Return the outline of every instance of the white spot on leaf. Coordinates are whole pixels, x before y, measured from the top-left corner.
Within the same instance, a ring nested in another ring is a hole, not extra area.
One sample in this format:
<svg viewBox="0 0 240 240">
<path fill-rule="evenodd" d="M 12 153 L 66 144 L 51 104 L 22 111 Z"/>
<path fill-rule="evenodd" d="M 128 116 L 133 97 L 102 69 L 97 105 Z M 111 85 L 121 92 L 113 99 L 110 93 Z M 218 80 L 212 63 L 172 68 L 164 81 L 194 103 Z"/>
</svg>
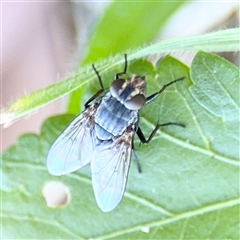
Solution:
<svg viewBox="0 0 240 240">
<path fill-rule="evenodd" d="M 42 193 L 45 199 L 46 203 L 47 206 L 51 208 L 55 208 L 64 206 L 68 204 L 70 199 L 70 193 L 68 189 L 65 185 L 60 182 L 48 182 L 44 187 L 42 190 Z"/>
<path fill-rule="evenodd" d="M 149 227 L 143 227 L 142 226 L 141 231 L 145 233 L 149 233 L 150 229 Z"/>
</svg>

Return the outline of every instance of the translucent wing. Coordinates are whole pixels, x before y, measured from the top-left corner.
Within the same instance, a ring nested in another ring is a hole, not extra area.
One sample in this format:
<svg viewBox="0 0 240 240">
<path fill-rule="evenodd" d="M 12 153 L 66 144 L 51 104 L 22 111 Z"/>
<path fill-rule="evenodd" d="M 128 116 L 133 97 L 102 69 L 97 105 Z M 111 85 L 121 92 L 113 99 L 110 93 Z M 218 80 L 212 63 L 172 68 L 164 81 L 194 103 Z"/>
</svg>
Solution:
<svg viewBox="0 0 240 240">
<path fill-rule="evenodd" d="M 93 121 L 93 116 L 95 113 L 94 105 L 87 109 L 82 113 L 74 120 L 70 124 L 66 129 L 57 139 L 52 146 L 49 152 L 47 159 L 47 167 L 50 174 L 55 175 L 62 175 L 76 170 L 87 164 L 89 162 L 95 146 L 95 135 Z"/>
<path fill-rule="evenodd" d="M 124 134 L 112 141 L 105 141 L 101 142 L 95 150 L 94 155 L 91 162 L 92 180 L 93 188 L 97 202 L 102 211 L 107 212 L 112 210 L 118 205 L 122 198 L 126 187 L 128 173 L 130 164 L 132 148 L 132 141 L 134 132 L 133 128 L 123 133 Z"/>
</svg>

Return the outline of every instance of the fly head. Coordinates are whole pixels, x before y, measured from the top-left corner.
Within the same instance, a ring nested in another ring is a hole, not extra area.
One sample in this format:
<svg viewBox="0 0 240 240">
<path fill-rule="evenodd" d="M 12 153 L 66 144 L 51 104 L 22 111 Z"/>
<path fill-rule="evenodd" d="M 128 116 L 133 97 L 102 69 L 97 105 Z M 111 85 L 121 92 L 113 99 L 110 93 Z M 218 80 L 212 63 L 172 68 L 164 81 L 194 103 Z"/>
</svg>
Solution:
<svg viewBox="0 0 240 240">
<path fill-rule="evenodd" d="M 139 110 L 142 108 L 146 101 L 145 96 L 146 85 L 145 76 L 139 76 L 133 75 L 132 77 L 125 80 L 126 79 L 117 78 L 119 79 L 114 80 L 110 87 L 110 91 L 111 95 L 119 101 L 127 108 L 131 110 Z"/>
</svg>

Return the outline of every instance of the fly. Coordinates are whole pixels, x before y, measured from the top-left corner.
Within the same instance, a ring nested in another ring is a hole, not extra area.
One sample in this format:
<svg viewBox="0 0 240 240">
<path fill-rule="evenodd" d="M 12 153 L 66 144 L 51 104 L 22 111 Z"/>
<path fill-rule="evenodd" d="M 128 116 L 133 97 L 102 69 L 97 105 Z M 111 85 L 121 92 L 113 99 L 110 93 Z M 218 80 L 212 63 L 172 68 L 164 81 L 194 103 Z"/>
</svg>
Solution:
<svg viewBox="0 0 240 240">
<path fill-rule="evenodd" d="M 52 146 L 48 154 L 47 161 L 47 167 L 50 174 L 58 176 L 66 174 L 77 170 L 91 162 L 92 184 L 96 200 L 98 205 L 102 211 L 107 212 L 112 211 L 120 203 L 125 191 L 132 153 L 134 148 L 133 143 L 134 135 L 136 132 L 141 142 L 145 144 L 149 143 L 158 130 L 160 126 L 173 125 L 184 126 L 178 123 L 170 122 L 163 124 L 157 124 L 147 140 L 138 125 L 139 121 L 139 111 L 145 104 L 149 103 L 159 96 L 169 85 L 184 79 L 184 77 L 175 80 L 165 85 L 157 92 L 145 98 L 146 85 L 145 76 L 132 75 L 131 77 L 126 79 L 122 76 L 126 74 L 127 70 L 127 56 L 125 53 L 125 66 L 123 71 L 116 74 L 115 78 L 110 87 L 109 91 L 101 98 L 97 100 L 96 99 L 104 90 L 101 77 L 93 64 L 93 68 L 98 78 L 101 88 L 98 92 L 91 97 L 85 104 L 85 110 L 77 116 L 57 139 Z"/>
</svg>

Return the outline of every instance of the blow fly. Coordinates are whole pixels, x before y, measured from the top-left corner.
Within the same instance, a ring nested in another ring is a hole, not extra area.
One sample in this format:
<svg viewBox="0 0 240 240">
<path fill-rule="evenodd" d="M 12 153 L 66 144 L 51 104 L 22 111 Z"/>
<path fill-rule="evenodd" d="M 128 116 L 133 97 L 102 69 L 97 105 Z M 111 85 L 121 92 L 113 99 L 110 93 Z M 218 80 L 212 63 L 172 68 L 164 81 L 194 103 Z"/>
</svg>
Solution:
<svg viewBox="0 0 240 240">
<path fill-rule="evenodd" d="M 50 174 L 60 176 L 75 171 L 79 169 L 91 161 L 92 185 L 97 203 L 101 210 L 105 212 L 112 211 L 120 203 L 125 191 L 131 158 L 132 153 L 134 148 L 133 144 L 134 134 L 136 133 L 142 143 L 147 144 L 153 137 L 160 126 L 171 125 L 179 125 L 185 127 L 180 124 L 172 122 L 157 125 L 147 140 L 139 127 L 139 110 L 146 104 L 152 101 L 171 84 L 184 79 L 184 76 L 165 85 L 157 92 L 148 97 L 145 97 L 146 83 L 144 76 L 133 75 L 127 79 L 122 76 L 126 74 L 127 68 L 127 56 L 125 53 L 125 66 L 123 71 L 116 74 L 115 78 L 110 87 L 109 91 L 105 93 L 102 98 L 98 98 L 104 90 L 101 77 L 93 64 L 93 68 L 98 78 L 101 89 L 85 103 L 85 110 L 77 116 L 57 139 L 52 146 L 49 152 L 47 160 L 47 167 Z"/>
</svg>

